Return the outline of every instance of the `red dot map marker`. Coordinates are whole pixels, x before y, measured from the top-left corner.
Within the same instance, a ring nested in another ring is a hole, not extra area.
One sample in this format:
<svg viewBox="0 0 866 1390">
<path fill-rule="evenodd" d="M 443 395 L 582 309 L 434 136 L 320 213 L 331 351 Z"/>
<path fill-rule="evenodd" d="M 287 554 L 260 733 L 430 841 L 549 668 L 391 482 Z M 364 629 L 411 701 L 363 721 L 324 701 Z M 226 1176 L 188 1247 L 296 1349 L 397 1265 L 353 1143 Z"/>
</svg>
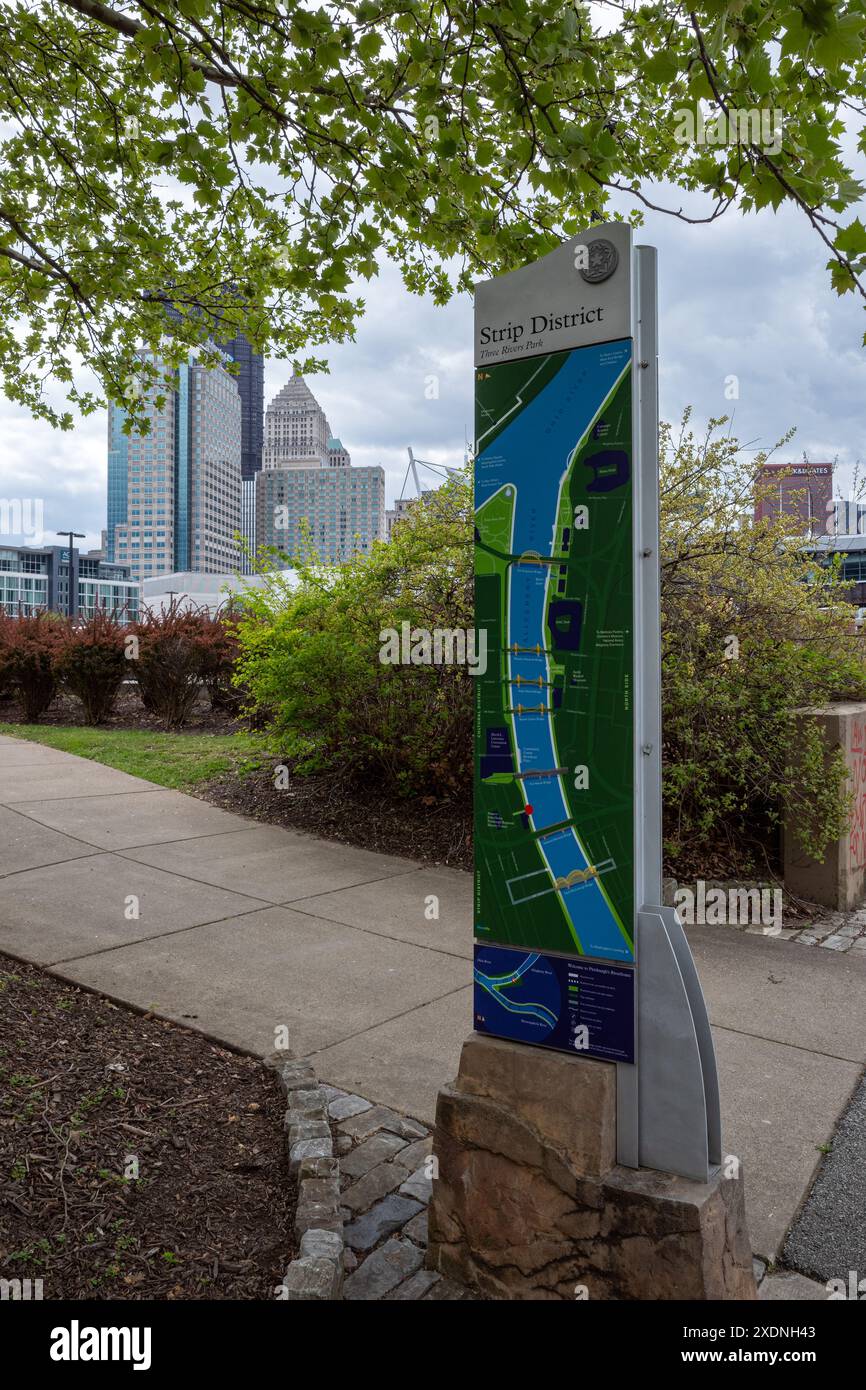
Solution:
<svg viewBox="0 0 866 1390">
<path fill-rule="evenodd" d="M 524 806 L 524 813 L 527 815 L 531 815 L 533 812 L 533 807 L 530 803 Z"/>
</svg>

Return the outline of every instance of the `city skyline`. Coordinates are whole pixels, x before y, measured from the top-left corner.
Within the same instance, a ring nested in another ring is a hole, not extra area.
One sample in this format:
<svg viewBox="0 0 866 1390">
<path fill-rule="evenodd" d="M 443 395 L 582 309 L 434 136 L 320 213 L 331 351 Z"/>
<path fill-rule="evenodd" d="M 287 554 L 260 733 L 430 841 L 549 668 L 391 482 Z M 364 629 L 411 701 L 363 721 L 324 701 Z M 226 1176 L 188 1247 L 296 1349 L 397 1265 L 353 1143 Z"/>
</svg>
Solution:
<svg viewBox="0 0 866 1390">
<path fill-rule="evenodd" d="M 356 553 L 368 553 L 376 540 L 385 540 L 385 471 L 379 466 L 352 466 L 350 453 L 334 433 L 327 416 L 303 377 L 296 372 L 272 399 L 266 412 L 263 466 L 256 479 L 255 547 L 276 547 L 292 556 L 311 546 L 322 561 L 343 562 Z"/>
<path fill-rule="evenodd" d="M 174 372 L 174 389 L 165 393 L 163 406 L 156 408 L 157 387 L 151 389 L 145 412 L 150 428 L 147 434 L 124 433 L 125 411 L 112 404 L 107 415 L 108 470 L 106 500 L 106 558 L 128 566 L 133 577 L 144 580 L 178 571 L 214 574 L 251 571 L 251 557 L 262 547 L 277 547 L 293 556 L 310 541 L 321 560 L 339 562 L 370 550 L 374 541 L 386 538 L 384 473 L 380 466 L 352 468 L 350 455 L 302 376 L 295 372 L 270 401 L 260 427 L 253 418 L 256 409 L 255 372 L 248 370 L 243 380 L 232 374 L 228 363 L 206 368 L 192 356 Z M 234 347 L 252 369 L 254 355 L 245 340 L 234 339 Z M 257 468 L 248 448 L 250 438 L 263 441 Z"/>
<path fill-rule="evenodd" d="M 861 310 L 851 298 L 839 299 L 831 290 L 811 242 L 812 234 L 793 209 L 695 226 L 650 212 L 636 239 L 658 245 L 660 284 L 660 389 L 662 418 L 676 421 L 685 405 L 692 404 L 698 433 L 709 416 L 733 415 L 732 432 L 753 449 L 773 446 L 792 424 L 800 428 L 779 459 L 837 459 L 837 490 L 847 495 L 862 448 L 861 404 L 866 384 Z M 349 440 L 354 463 L 384 466 L 388 506 L 398 496 L 406 468 L 406 446 L 439 463 L 459 463 L 472 424 L 471 299 L 463 295 L 442 306 L 407 292 L 394 268 L 386 264 L 368 292 L 368 309 L 353 343 L 323 347 L 331 372 L 308 376 L 308 385 Z M 0 398 L 0 497 L 44 498 L 46 533 L 73 522 L 88 534 L 85 545 L 97 546 L 105 520 L 105 411 L 77 419 L 75 430 L 64 433 L 31 418 L 23 408 Z M 270 399 L 291 375 L 291 363 L 274 358 L 264 362 L 264 395 Z M 726 398 L 726 380 L 736 375 L 739 399 Z M 431 375 L 438 379 L 438 398 L 426 395 Z"/>
</svg>

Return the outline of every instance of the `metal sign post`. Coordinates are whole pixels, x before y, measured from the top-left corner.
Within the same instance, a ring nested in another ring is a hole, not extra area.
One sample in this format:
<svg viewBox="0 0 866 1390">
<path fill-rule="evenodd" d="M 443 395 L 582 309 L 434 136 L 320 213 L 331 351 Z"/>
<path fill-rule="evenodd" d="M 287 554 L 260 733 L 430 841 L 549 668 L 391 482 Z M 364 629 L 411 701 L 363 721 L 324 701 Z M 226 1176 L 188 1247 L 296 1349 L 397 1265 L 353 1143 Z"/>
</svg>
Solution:
<svg viewBox="0 0 866 1390">
<path fill-rule="evenodd" d="M 661 905 L 661 774 L 656 253 L 652 247 L 633 248 L 630 226 L 616 222 L 581 233 L 536 263 L 477 286 L 475 311 L 476 423 L 476 624 L 487 631 L 488 667 L 475 686 L 475 1027 L 478 1032 L 617 1063 L 617 1160 L 705 1181 L 720 1159 L 718 1084 L 706 1009 L 689 949 L 675 912 Z"/>
</svg>

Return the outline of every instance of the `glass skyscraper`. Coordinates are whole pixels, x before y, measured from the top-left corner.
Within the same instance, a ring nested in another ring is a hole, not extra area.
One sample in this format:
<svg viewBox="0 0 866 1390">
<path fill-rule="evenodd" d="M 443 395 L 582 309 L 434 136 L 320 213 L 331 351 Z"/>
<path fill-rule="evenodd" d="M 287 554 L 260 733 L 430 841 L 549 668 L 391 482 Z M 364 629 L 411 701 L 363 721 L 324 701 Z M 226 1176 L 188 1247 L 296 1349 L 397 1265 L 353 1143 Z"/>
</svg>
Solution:
<svg viewBox="0 0 866 1390">
<path fill-rule="evenodd" d="M 128 436 L 122 431 L 126 413 L 121 407 L 109 402 L 108 435 L 108 469 L 106 559 L 110 561 L 114 560 L 114 528 L 127 519 L 127 490 L 128 482 L 127 459 Z"/>
<path fill-rule="evenodd" d="M 262 466 L 264 419 L 264 359 L 261 353 L 255 352 L 245 335 L 239 334 L 219 344 L 238 366 L 238 374 L 235 378 L 240 396 L 242 409 L 241 424 L 242 429 L 241 448 L 242 497 L 240 531 L 245 543 L 245 551 L 240 560 L 241 573 L 249 573 L 252 567 L 251 560 L 256 550 L 255 505 L 255 479 Z"/>
<path fill-rule="evenodd" d="M 204 368 L 192 358 L 174 373 L 174 389 L 164 392 L 165 404 L 159 411 L 154 404 L 155 389 L 145 407 L 151 428 L 147 435 L 124 435 L 125 447 L 115 447 L 119 427 L 116 409 L 109 414 L 109 508 L 107 549 L 110 558 L 126 565 L 140 580 L 179 570 L 218 573 L 238 569 L 241 554 L 236 537 L 241 528 L 241 466 L 242 410 L 236 379 L 222 367 Z"/>
<path fill-rule="evenodd" d="M 195 315 L 202 323 L 203 335 L 212 340 L 239 368 L 234 376 L 242 402 L 242 476 L 244 480 L 253 479 L 262 466 L 264 415 L 264 358 L 262 353 L 254 351 L 247 337 L 240 332 L 228 339 L 221 339 L 219 329 L 221 321 L 216 311 L 202 311 Z M 184 315 L 163 295 L 164 309 L 167 317 L 176 322 L 184 322 Z M 228 299 L 231 293 L 230 289 L 225 292 Z"/>
<path fill-rule="evenodd" d="M 238 365 L 239 371 L 236 380 L 242 404 L 242 432 L 241 457 L 242 479 L 252 481 L 262 466 L 263 431 L 264 427 L 264 359 L 262 354 L 254 351 L 244 335 L 240 334 L 228 340 L 220 342 L 220 346 Z"/>
</svg>

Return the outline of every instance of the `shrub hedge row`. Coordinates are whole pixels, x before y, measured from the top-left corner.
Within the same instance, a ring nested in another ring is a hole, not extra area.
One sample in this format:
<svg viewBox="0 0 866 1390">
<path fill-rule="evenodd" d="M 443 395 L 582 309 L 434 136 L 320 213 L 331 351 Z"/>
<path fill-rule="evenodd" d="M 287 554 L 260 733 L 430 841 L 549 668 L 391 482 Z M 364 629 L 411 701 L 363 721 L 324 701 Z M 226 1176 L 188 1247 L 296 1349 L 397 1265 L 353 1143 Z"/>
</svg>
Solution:
<svg viewBox="0 0 866 1390">
<path fill-rule="evenodd" d="M 175 603 L 168 609 L 125 626 L 104 610 L 88 618 L 72 620 L 48 610 L 20 617 L 0 609 L 0 693 L 18 697 L 24 719 L 32 724 L 42 719 L 58 692 L 67 691 L 80 700 L 86 724 L 103 723 L 112 713 L 123 680 L 135 680 L 145 708 L 171 730 L 185 724 L 203 688 L 207 691 L 213 708 L 236 711 L 243 698 L 231 679 L 238 651 L 233 618 L 180 609 Z"/>
</svg>

